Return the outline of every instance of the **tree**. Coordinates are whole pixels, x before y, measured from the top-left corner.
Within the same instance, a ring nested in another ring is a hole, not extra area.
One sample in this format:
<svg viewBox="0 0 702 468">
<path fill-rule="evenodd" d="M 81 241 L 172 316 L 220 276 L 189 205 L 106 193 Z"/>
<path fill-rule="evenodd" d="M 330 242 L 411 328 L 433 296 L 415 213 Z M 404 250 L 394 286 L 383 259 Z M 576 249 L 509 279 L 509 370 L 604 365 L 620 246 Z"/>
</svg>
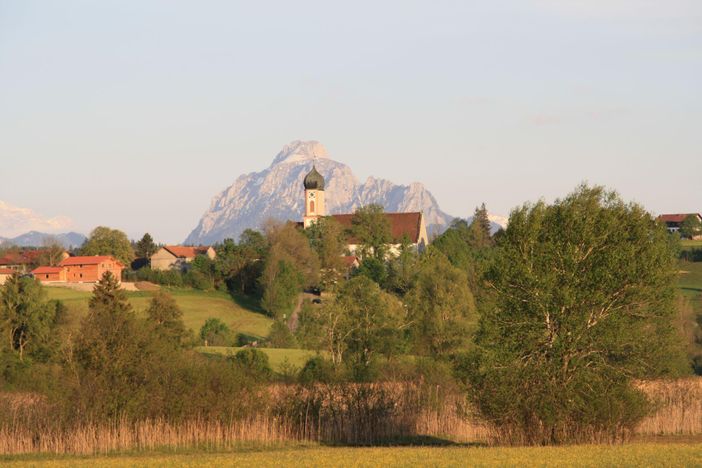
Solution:
<svg viewBox="0 0 702 468">
<path fill-rule="evenodd" d="M 680 233 L 681 237 L 691 239 L 695 238 L 698 236 L 702 235 L 702 222 L 698 216 L 690 214 L 686 217 L 681 224 L 680 229 Z"/>
<path fill-rule="evenodd" d="M 384 261 L 387 253 L 387 247 L 393 239 L 392 238 L 390 222 L 384 212 L 384 208 L 380 205 L 374 204 L 370 204 L 357 209 L 353 217 L 352 222 L 351 235 L 357 239 L 360 244 L 360 249 L 357 254 L 363 259 L 366 257 L 371 256 L 379 260 Z"/>
<path fill-rule="evenodd" d="M 106 227 L 101 226 L 94 229 L 91 233 L 89 237 L 81 248 L 81 254 L 89 256 L 96 255 L 111 255 L 117 259 L 125 265 L 129 265 L 134 257 L 134 253 L 130 241 L 124 232 Z"/>
<path fill-rule="evenodd" d="M 56 316 L 57 306 L 46 300 L 46 293 L 39 282 L 30 278 L 21 278 L 17 275 L 11 275 L 0 288 L 0 315 L 2 329 L 7 345 L 11 351 L 16 352 L 20 360 L 23 361 L 27 353 L 31 354 L 36 352 L 51 342 L 51 334 L 56 322 Z"/>
<path fill-rule="evenodd" d="M 473 242 L 476 247 L 484 247 L 491 244 L 491 223 L 489 219 L 487 210 L 484 203 L 482 203 L 481 207 L 475 209 L 474 216 L 470 226 L 473 236 Z"/>
<path fill-rule="evenodd" d="M 305 333 L 314 332 L 318 335 L 318 342 L 329 354 L 335 366 L 346 365 L 351 369 L 356 379 L 363 380 L 367 378 L 378 356 L 392 357 L 401 351 L 403 344 L 403 328 L 405 324 L 405 311 L 397 299 L 381 290 L 377 284 L 365 276 L 358 276 L 342 284 L 339 288 L 335 297 L 321 307 L 306 308 L 300 320 Z M 315 341 L 309 335 L 306 341 Z"/>
<path fill-rule="evenodd" d="M 346 266 L 342 257 L 346 248 L 343 229 L 341 225 L 331 217 L 324 217 L 319 219 L 304 231 L 308 238 L 312 249 L 316 252 L 320 262 L 321 285 L 326 288 L 329 288 L 336 284 L 343 276 L 346 271 Z"/>
<path fill-rule="evenodd" d="M 288 261 L 303 277 L 303 286 L 316 286 L 319 280 L 320 263 L 316 253 L 311 247 L 306 235 L 292 223 L 277 223 L 271 222 L 266 227 L 266 236 L 269 247 L 266 262 L 266 269 L 270 265 L 276 266 L 280 260 Z M 264 284 L 272 278 L 264 271 L 263 276 Z"/>
<path fill-rule="evenodd" d="M 406 297 L 410 313 L 410 330 L 417 353 L 438 358 L 446 358 L 465 347 L 469 334 L 470 320 L 475 318 L 476 308 L 473 296 L 469 289 L 466 274 L 462 271 L 452 266 L 442 253 L 430 247 L 420 260 L 416 281 Z"/>
<path fill-rule="evenodd" d="M 183 313 L 171 295 L 160 290 L 151 300 L 147 312 L 147 320 L 154 328 L 157 334 L 166 341 L 176 346 L 181 346 L 187 341 L 189 334 L 182 319 Z"/>
<path fill-rule="evenodd" d="M 582 184 L 575 192 L 551 205 L 541 202 L 514 210 L 497 250 L 496 260 L 486 277 L 496 293 L 496 305 L 482 312 L 476 343 L 479 348 L 459 366 L 469 380 L 473 400 L 482 415 L 494 423 L 508 441 L 535 444 L 571 442 L 596 437 L 619 437 L 622 431 L 631 430 L 646 412 L 645 397 L 631 385 L 634 377 L 653 377 L 678 373 L 681 354 L 671 323 L 672 303 L 675 289 L 676 261 L 665 229 L 638 205 L 624 203 L 616 193 Z"/>
<path fill-rule="evenodd" d="M 303 277 L 288 260 L 279 260 L 277 265 L 270 262 L 267 266 L 263 276 L 267 279 L 265 290 L 261 302 L 261 306 L 272 316 L 278 319 L 283 319 L 292 313 L 297 303 L 298 297 L 301 291 L 303 282 Z"/>
<path fill-rule="evenodd" d="M 63 259 L 66 252 L 64 247 L 54 236 L 48 236 L 43 239 L 42 243 L 43 247 L 37 263 L 43 266 L 57 266 Z"/>
<path fill-rule="evenodd" d="M 205 346 L 231 346 L 234 340 L 233 339 L 232 332 L 226 324 L 217 318 L 208 318 L 201 328 L 200 333 L 200 337 Z"/>
<path fill-rule="evenodd" d="M 141 239 L 136 243 L 135 247 L 134 252 L 137 258 L 144 258 L 148 259 L 158 250 L 158 246 L 155 243 L 152 237 L 149 233 L 145 233 Z"/>
<path fill-rule="evenodd" d="M 93 412 L 101 416 L 112 417 L 121 415 L 145 395 L 140 393 L 147 385 L 153 374 L 151 367 L 153 352 L 145 328 L 136 318 L 124 291 L 111 273 L 107 271 L 96 285 L 89 303 L 89 312 L 83 320 L 74 345 L 74 355 L 80 381 L 80 385 L 77 390 L 83 403 L 89 407 L 83 410 Z"/>
<path fill-rule="evenodd" d="M 259 281 L 264 265 L 264 260 L 267 256 L 269 247 L 267 240 L 260 232 L 248 229 L 242 233 L 238 246 L 232 239 L 225 239 L 221 245 L 217 246 L 217 254 L 214 267 L 216 276 L 222 279 L 230 291 L 256 296 L 261 294 Z"/>
<path fill-rule="evenodd" d="M 295 338 L 286 322 L 281 320 L 275 320 L 266 341 L 266 346 L 272 348 L 295 348 L 296 346 Z"/>
</svg>

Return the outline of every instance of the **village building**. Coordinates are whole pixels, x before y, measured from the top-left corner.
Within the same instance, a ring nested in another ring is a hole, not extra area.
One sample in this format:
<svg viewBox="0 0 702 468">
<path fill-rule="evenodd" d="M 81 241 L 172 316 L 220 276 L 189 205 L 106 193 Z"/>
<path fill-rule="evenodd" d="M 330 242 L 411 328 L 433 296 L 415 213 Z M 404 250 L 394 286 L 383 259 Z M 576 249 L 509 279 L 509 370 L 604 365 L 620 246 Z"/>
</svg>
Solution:
<svg viewBox="0 0 702 468">
<path fill-rule="evenodd" d="M 40 266 L 31 271 L 33 277 L 43 283 L 91 283 L 98 282 L 106 272 L 110 272 L 119 281 L 121 277 L 124 266 L 121 262 L 111 256 L 75 256 L 63 259 L 58 266 Z"/>
<path fill-rule="evenodd" d="M 664 214 L 660 215 L 657 219 L 665 224 L 667 229 L 670 233 L 674 233 L 679 232 L 682 224 L 688 216 L 693 216 L 697 217 L 700 222 L 702 222 L 702 216 L 698 213 L 683 213 L 681 214 Z M 702 236 L 695 236 L 695 239 L 702 238 Z"/>
<path fill-rule="evenodd" d="M 45 283 L 54 282 L 66 282 L 66 271 L 64 267 L 54 266 L 41 266 L 34 269 L 31 273 L 33 277 L 41 282 Z"/>
<path fill-rule="evenodd" d="M 47 252 L 45 249 L 24 249 L 22 250 L 6 252 L 0 259 L 0 268 L 8 268 L 22 274 L 30 272 L 30 270 L 40 262 L 40 257 Z M 69 257 L 68 253 L 64 251 L 61 255 L 61 260 Z"/>
<path fill-rule="evenodd" d="M 59 267 L 62 267 L 65 271 L 65 281 L 73 283 L 86 282 L 98 282 L 106 272 L 110 272 L 119 281 L 121 277 L 124 266 L 121 262 L 111 256 L 76 256 L 65 259 L 59 263 Z"/>
<path fill-rule="evenodd" d="M 9 277 L 16 273 L 14 270 L 7 268 L 0 268 L 0 285 L 3 285 Z"/>
<path fill-rule="evenodd" d="M 170 270 L 172 269 L 187 270 L 189 264 L 199 255 L 204 255 L 213 260 L 216 256 L 215 250 L 209 246 L 180 246 L 168 245 L 162 247 L 150 257 L 150 262 L 152 270 Z"/>
<path fill-rule="evenodd" d="M 418 252 L 424 251 L 429 243 L 424 217 L 421 212 L 408 212 L 406 213 L 385 213 L 390 227 L 392 242 L 389 246 L 388 255 L 399 256 L 401 246 L 405 243 Z M 304 228 L 308 228 L 320 218 L 326 217 L 325 202 L 325 180 L 313 165 L 312 170 L 306 175 L 303 181 L 305 192 L 305 212 L 302 224 Z M 339 223 L 346 232 L 351 231 L 354 214 L 336 214 L 328 216 Z M 353 259 L 360 247 L 360 241 L 349 234 L 346 239 L 348 253 Z M 348 261 L 353 262 L 352 258 Z"/>
</svg>

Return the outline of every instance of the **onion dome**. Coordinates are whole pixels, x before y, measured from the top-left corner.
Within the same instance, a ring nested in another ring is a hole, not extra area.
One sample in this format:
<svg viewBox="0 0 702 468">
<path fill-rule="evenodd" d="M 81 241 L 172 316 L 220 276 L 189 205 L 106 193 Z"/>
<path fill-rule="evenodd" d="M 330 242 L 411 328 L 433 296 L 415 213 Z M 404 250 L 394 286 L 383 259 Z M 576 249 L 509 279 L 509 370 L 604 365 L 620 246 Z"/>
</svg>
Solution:
<svg viewBox="0 0 702 468">
<path fill-rule="evenodd" d="M 322 175 L 315 168 L 314 164 L 312 169 L 305 177 L 303 183 L 306 190 L 324 190 L 325 181 Z"/>
</svg>

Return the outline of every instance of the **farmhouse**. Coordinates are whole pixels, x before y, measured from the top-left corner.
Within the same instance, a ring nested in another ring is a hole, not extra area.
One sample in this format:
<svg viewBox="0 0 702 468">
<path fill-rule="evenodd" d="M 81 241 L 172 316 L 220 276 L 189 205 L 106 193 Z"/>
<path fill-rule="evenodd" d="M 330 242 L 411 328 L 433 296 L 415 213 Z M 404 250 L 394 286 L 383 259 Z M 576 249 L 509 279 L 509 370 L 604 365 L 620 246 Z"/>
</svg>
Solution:
<svg viewBox="0 0 702 468">
<path fill-rule="evenodd" d="M 389 250 L 389 255 L 398 255 L 403 241 L 409 242 L 410 246 L 420 252 L 424 250 L 428 244 L 428 237 L 423 214 L 419 212 L 410 212 L 406 213 L 384 213 L 390 225 L 392 240 Z M 320 218 L 326 216 L 325 207 L 325 195 L 324 191 L 325 181 L 322 175 L 314 167 L 305 177 L 303 183 L 305 191 L 305 213 L 302 224 L 306 229 Z M 344 230 L 348 232 L 352 229 L 353 214 L 338 214 L 329 216 L 341 225 Z M 360 241 L 349 234 L 346 239 L 348 252 L 353 256 L 359 248 Z"/>
<path fill-rule="evenodd" d="M 169 245 L 162 247 L 150 257 L 151 268 L 155 270 L 163 270 L 178 269 L 183 270 L 187 269 L 188 264 L 194 260 L 199 255 L 204 255 L 211 259 L 215 258 L 216 254 L 215 250 L 209 246 L 200 246 L 196 247 L 188 246 L 179 246 Z"/>
<path fill-rule="evenodd" d="M 49 282 L 66 282 L 66 271 L 63 267 L 55 266 L 40 266 L 35 269 L 31 272 L 35 279 L 37 279 L 42 282 L 48 283 Z"/>
<path fill-rule="evenodd" d="M 669 232 L 674 233 L 679 231 L 683 222 L 690 216 L 695 216 L 702 223 L 702 216 L 698 213 L 683 213 L 681 214 L 664 214 L 660 215 L 657 219 L 665 224 Z"/>
<path fill-rule="evenodd" d="M 124 265 L 112 256 L 78 256 L 65 259 L 58 265 L 65 270 L 65 281 L 73 283 L 80 282 L 96 282 L 100 280 L 104 274 L 109 271 L 119 280 L 121 276 Z"/>
<path fill-rule="evenodd" d="M 24 249 L 26 250 L 10 251 L 0 258 L 0 268 L 8 268 L 21 273 L 26 273 L 30 271 L 32 267 L 38 264 L 41 256 L 47 252 L 45 249 Z M 68 257 L 68 253 L 64 251 L 61 255 L 62 260 Z"/>
<path fill-rule="evenodd" d="M 15 274 L 15 271 L 11 269 L 7 268 L 0 268 L 0 285 L 3 285 L 8 278 L 14 274 Z"/>
</svg>

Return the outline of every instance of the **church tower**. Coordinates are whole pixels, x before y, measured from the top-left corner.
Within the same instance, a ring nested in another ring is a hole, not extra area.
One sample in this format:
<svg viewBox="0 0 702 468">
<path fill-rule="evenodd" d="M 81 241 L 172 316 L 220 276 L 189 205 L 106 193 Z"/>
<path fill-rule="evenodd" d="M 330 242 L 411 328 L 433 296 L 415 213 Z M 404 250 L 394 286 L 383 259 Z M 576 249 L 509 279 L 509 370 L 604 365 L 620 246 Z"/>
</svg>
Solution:
<svg viewBox="0 0 702 468">
<path fill-rule="evenodd" d="M 325 207 L 324 189 L 325 181 L 321 174 L 317 171 L 314 165 L 312 169 L 305 177 L 303 182 L 305 190 L 305 214 L 303 219 L 305 229 L 313 223 L 319 218 L 326 216 Z"/>
</svg>

